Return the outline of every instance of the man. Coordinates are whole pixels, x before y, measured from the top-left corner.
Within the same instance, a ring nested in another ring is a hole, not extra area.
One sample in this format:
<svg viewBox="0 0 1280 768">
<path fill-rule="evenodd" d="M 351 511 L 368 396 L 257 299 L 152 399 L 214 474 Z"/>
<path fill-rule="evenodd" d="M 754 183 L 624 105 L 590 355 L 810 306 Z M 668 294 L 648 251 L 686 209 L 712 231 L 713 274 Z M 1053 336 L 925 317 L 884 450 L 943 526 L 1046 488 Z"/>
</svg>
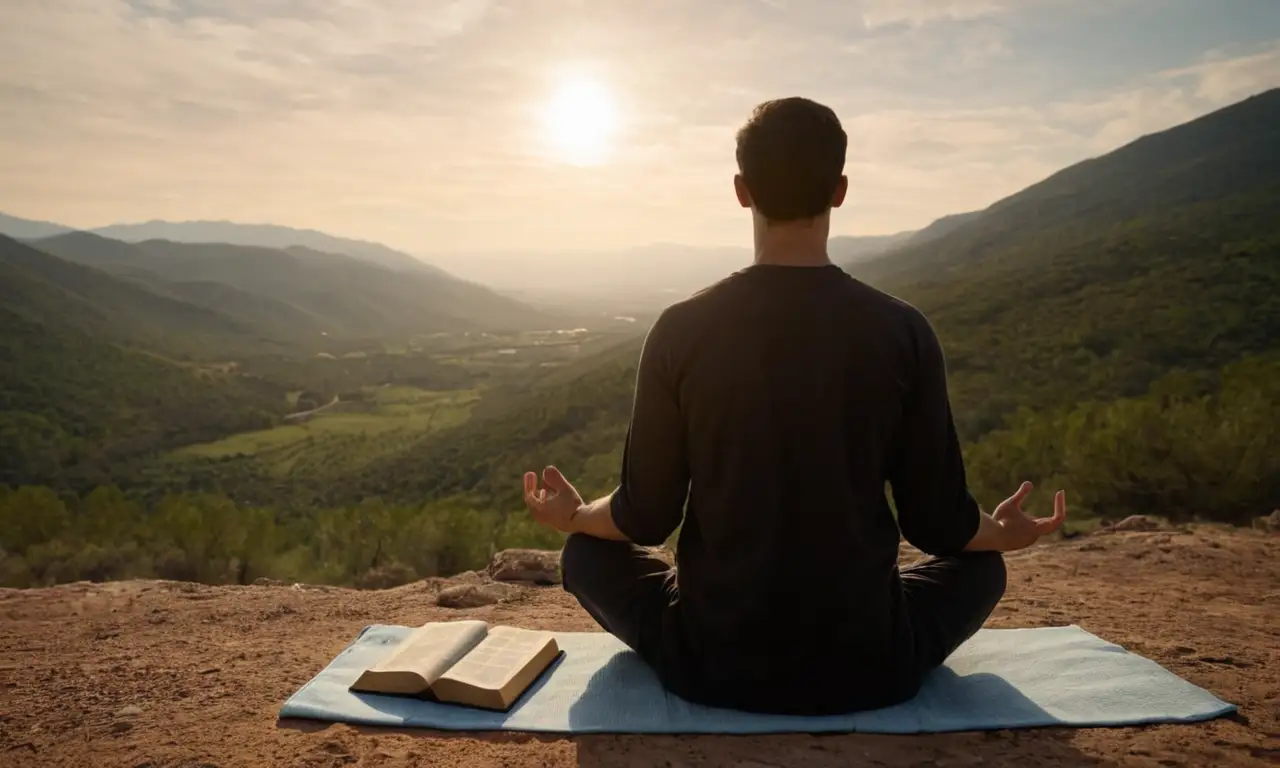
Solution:
<svg viewBox="0 0 1280 768">
<path fill-rule="evenodd" d="M 525 499 L 536 520 L 569 534 L 561 559 L 565 587 L 601 625 L 643 656 L 670 691 L 695 702 L 755 711 L 802 714 L 845 712 L 891 705 L 914 696 L 924 677 L 981 626 L 1004 593 L 1006 574 L 1001 552 L 1019 549 L 1060 528 L 1066 515 L 1063 492 L 1056 494 L 1052 518 L 1031 519 L 1020 508 L 1031 487 L 1027 482 L 987 516 L 970 496 L 947 395 L 943 354 L 934 332 L 918 310 L 855 280 L 830 262 L 826 249 L 831 211 L 846 198 L 846 135 L 832 110 L 807 99 L 790 98 L 760 104 L 737 136 L 736 198 L 754 217 L 755 263 L 660 314 L 643 345 L 619 485 L 611 495 L 588 504 L 554 466 L 524 477 Z M 900 571 L 896 563 L 900 534 L 933 559 Z M 642 548 L 663 543 L 679 527 L 677 571 Z M 886 499 L 885 482 L 891 484 L 897 520 Z"/>
</svg>

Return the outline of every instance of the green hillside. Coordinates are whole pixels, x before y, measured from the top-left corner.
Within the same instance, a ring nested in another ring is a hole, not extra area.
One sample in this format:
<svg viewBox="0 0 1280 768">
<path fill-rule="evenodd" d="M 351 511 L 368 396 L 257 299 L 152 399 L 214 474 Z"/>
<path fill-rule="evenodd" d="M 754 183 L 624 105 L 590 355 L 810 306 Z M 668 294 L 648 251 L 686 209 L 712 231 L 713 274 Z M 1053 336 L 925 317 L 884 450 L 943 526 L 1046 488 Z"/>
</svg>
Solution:
<svg viewBox="0 0 1280 768">
<path fill-rule="evenodd" d="M 285 407 L 284 392 L 257 381 L 182 366 L 150 354 L 118 348 L 76 330 L 33 320 L 0 306 L 0 454 L 0 484 L 44 484 L 62 487 L 85 487 L 108 482 L 130 464 L 168 449 L 269 425 L 279 418 Z"/>
<path fill-rule="evenodd" d="M 520 498 L 518 479 L 525 468 L 555 459 L 589 488 L 605 489 L 615 475 L 633 387 L 639 341 L 621 343 L 530 382 L 523 375 L 483 390 L 457 390 L 447 399 L 465 402 L 464 418 L 444 418 L 421 430 L 401 429 L 389 435 L 378 420 L 367 419 L 357 424 L 354 433 L 338 442 L 329 431 L 343 426 L 328 418 L 308 427 L 306 438 L 278 431 L 267 439 L 296 443 L 305 439 L 306 446 L 287 445 L 283 451 L 253 450 L 243 440 L 190 449 L 168 461 L 146 467 L 140 476 L 119 479 L 152 495 L 190 488 L 229 494 L 246 502 L 299 512 L 376 497 L 393 503 L 422 504 L 463 496 L 491 509 L 510 509 Z M 282 455 L 289 456 L 289 472 L 278 472 Z"/>
<path fill-rule="evenodd" d="M 1274 187 L 1280 177 L 1280 159 L 1275 150 L 1280 138 L 1280 88 L 1271 90 L 1160 133 L 1148 135 L 1103 156 L 1075 164 L 1022 191 L 1000 201 L 980 213 L 940 219 L 950 230 L 942 238 L 923 237 L 881 259 L 858 266 L 858 274 L 878 283 L 896 275 L 902 283 L 950 279 L 950 271 L 967 269 L 977 264 L 1042 258 L 1046 250 L 1065 250 L 1097 239 L 1098 230 L 1156 217 L 1169 219 L 1176 209 L 1240 196 L 1253 190 Z"/>
<path fill-rule="evenodd" d="M 156 240 L 127 244 L 80 231 L 36 241 L 33 246 L 62 258 L 127 276 L 157 290 L 165 287 L 187 300 L 232 316 L 263 334 L 294 341 L 319 338 L 321 334 L 346 338 L 384 338 L 443 331 L 544 327 L 552 320 L 535 310 L 485 288 L 433 270 L 397 271 L 355 258 L 294 247 L 287 250 L 223 244 L 184 243 Z"/>
<path fill-rule="evenodd" d="M 931 317 L 947 349 L 957 421 L 963 434 L 973 439 L 1000 425 L 1017 406 L 1047 407 L 1089 398 L 1139 395 L 1163 373 L 1173 369 L 1214 370 L 1244 354 L 1275 349 L 1280 332 L 1280 216 L 1280 88 L 1161 133 L 1145 137 L 1107 155 L 1072 166 L 964 221 L 947 235 L 891 253 L 880 260 L 848 266 L 852 273 L 917 305 Z"/>
<path fill-rule="evenodd" d="M 957 422 L 963 435 L 975 439 L 1001 424 L 1017 407 L 1045 407 L 1087 399 L 1139 395 L 1170 370 L 1213 371 L 1243 355 L 1276 350 L 1280 329 L 1280 233 L 1275 214 L 1280 208 L 1280 186 L 1250 190 L 1221 200 L 1200 202 L 1108 226 L 1099 225 L 1093 236 L 1066 247 L 1021 247 L 1004 261 L 983 261 L 936 282 L 885 279 L 884 287 L 921 307 L 935 324 L 947 350 Z"/>
<path fill-rule="evenodd" d="M 158 350 L 194 355 L 229 349 L 269 350 L 273 346 L 252 334 L 244 325 L 215 310 L 192 304 L 162 292 L 156 292 L 129 280 L 116 278 L 99 270 L 60 259 L 0 235 L 0 305 L 31 320 L 74 328 L 90 335 Z"/>
</svg>

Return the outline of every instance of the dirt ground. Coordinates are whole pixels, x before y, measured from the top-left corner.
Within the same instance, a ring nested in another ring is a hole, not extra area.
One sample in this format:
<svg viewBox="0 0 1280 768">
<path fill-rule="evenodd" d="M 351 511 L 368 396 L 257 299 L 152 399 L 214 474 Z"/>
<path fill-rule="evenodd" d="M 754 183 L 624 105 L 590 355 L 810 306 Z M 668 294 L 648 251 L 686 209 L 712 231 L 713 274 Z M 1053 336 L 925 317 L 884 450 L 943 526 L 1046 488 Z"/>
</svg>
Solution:
<svg viewBox="0 0 1280 768">
<path fill-rule="evenodd" d="M 1208 766 L 1280 765 L 1280 535 L 1199 527 L 1183 531 L 1104 533 L 1041 546 L 1010 556 L 1010 589 L 988 626 L 1025 627 L 1073 623 L 1146 656 L 1240 707 L 1239 716 L 1193 725 L 1096 729 L 1046 729 L 923 736 L 588 736 L 572 738 L 510 734 L 446 734 L 276 721 L 280 704 L 370 623 L 413 624 L 467 617 L 555 630 L 593 630 L 590 619 L 557 587 L 525 587 L 501 605 L 450 611 L 433 604 L 442 583 L 431 580 L 381 592 L 292 586 L 214 587 L 172 582 L 136 582 L 0 591 L 0 766 L 179 766 L 763 766 L 932 765 L 942 766 L 1179 765 Z"/>
</svg>

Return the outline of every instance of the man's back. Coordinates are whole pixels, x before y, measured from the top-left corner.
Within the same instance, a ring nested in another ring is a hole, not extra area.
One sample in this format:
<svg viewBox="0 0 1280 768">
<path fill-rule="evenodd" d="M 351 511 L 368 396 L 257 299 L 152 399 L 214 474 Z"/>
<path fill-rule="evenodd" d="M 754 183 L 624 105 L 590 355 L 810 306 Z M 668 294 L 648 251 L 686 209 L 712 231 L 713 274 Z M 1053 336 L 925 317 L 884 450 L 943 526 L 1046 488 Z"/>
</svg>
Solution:
<svg viewBox="0 0 1280 768">
<path fill-rule="evenodd" d="M 729 679 L 808 677 L 796 666 L 807 658 L 832 663 L 822 647 L 884 642 L 875 628 L 889 629 L 888 580 L 896 559 L 898 532 L 884 496 L 886 450 L 893 438 L 911 371 L 907 309 L 857 283 L 836 267 L 813 268 L 756 266 L 745 270 L 672 310 L 671 322 L 681 330 L 672 350 L 681 410 L 685 418 L 692 484 L 678 548 L 682 614 L 691 642 L 704 650 L 707 673 Z"/>
<path fill-rule="evenodd" d="M 931 328 L 918 311 L 847 276 L 826 254 L 832 209 L 842 204 L 849 186 L 843 170 L 848 139 L 832 109 L 796 96 L 759 104 L 736 138 L 735 196 L 752 215 L 755 264 L 664 312 L 649 333 L 642 353 L 619 485 L 612 494 L 588 503 L 554 465 L 523 476 L 525 500 L 536 520 L 569 534 L 561 557 L 565 589 L 606 629 L 639 653 L 674 692 L 703 703 L 776 712 L 809 713 L 848 711 L 894 703 L 911 695 L 922 679 L 980 627 L 1005 590 L 1003 552 L 1028 546 L 1065 521 L 1065 497 L 1059 491 L 1053 518 L 1031 519 L 1020 508 L 1030 483 L 984 516 L 969 493 L 948 400 L 943 352 Z M 895 566 L 899 533 L 933 558 L 900 570 Z M 682 524 L 675 570 L 644 547 L 662 543 Z M 885 497 L 888 482 L 898 511 L 896 523 Z"/>
<path fill-rule="evenodd" d="M 647 340 L 621 491 L 628 503 L 614 510 L 621 530 L 629 532 L 628 509 L 669 508 L 677 487 L 688 482 L 688 505 L 678 544 L 681 649 L 706 678 L 705 686 L 725 688 L 738 700 L 752 689 L 779 696 L 781 685 L 812 692 L 812 685 L 911 685 L 911 636 L 902 607 L 896 566 L 899 532 L 885 497 L 885 482 L 909 459 L 901 454 L 919 443 L 908 409 L 922 381 L 941 372 L 921 370 L 920 344 L 933 334 L 916 310 L 851 278 L 837 267 L 792 267 L 755 265 L 666 310 Z M 954 505 L 927 522 L 939 549 L 962 547 L 973 533 L 973 510 Z M 950 471 L 917 479 L 964 489 L 958 454 Z M 668 446 L 662 461 L 650 461 L 649 443 Z M 671 447 L 683 443 L 680 462 Z"/>
</svg>

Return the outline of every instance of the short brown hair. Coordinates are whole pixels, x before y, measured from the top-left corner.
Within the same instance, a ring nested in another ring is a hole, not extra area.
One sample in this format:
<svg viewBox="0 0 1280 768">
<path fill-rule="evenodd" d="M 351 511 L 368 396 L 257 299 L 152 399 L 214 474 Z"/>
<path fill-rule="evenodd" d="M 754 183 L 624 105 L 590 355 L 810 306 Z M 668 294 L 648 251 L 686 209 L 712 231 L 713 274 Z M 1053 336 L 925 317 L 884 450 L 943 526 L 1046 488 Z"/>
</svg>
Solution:
<svg viewBox="0 0 1280 768">
<path fill-rule="evenodd" d="M 756 107 L 748 121 L 737 133 L 736 156 L 738 167 L 755 207 L 767 220 L 781 222 L 815 218 L 829 210 L 843 171 L 847 147 L 847 137 L 833 109 L 806 98 L 790 97 L 764 102 Z"/>
</svg>

